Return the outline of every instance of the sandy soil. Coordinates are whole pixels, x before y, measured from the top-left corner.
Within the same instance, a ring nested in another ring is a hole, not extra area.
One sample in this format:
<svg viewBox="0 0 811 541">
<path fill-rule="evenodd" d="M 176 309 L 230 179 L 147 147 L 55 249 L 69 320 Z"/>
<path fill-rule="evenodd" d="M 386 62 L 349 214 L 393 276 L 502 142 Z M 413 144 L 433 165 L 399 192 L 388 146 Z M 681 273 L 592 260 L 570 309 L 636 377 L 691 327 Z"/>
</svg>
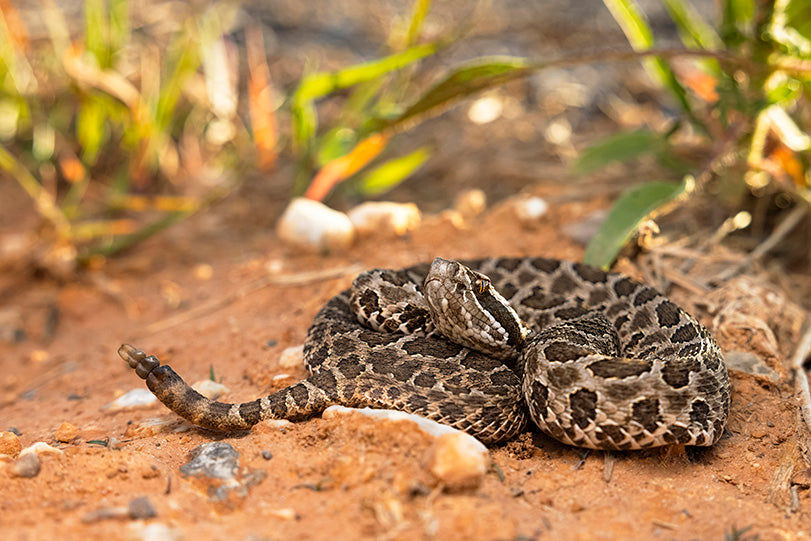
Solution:
<svg viewBox="0 0 811 541">
<path fill-rule="evenodd" d="M 61 285 L 35 276 L 4 274 L 0 280 L 4 310 L 11 310 L 27 337 L 19 343 L 0 342 L 0 430 L 17 429 L 23 447 L 43 440 L 63 452 L 41 455 L 42 471 L 32 479 L 11 476 L 11 458 L 0 462 L 0 525 L 4 539 L 116 539 L 120 538 L 247 539 L 742 539 L 808 539 L 811 514 L 807 454 L 808 434 L 799 419 L 786 362 L 800 329 L 795 309 L 774 291 L 740 287 L 704 300 L 677 287 L 671 295 L 714 330 L 723 349 L 756 353 L 775 372 L 777 381 L 732 370 L 733 398 L 728 433 L 714 448 L 699 452 L 679 450 L 619 453 L 587 452 L 559 444 L 535 430 L 490 450 L 493 466 L 476 487 L 447 491 L 424 467 L 432 440 L 409 422 L 382 422 L 359 417 L 317 418 L 286 427 L 258 426 L 248 434 L 224 435 L 192 427 L 159 404 L 143 409 L 112 412 L 103 408 L 117 396 L 143 384 L 114 353 L 123 341 L 157 354 L 190 382 L 208 378 L 210 366 L 231 391 L 224 400 L 243 401 L 278 389 L 306 375 L 302 368 L 291 370 L 278 366 L 283 349 L 301 344 L 313 315 L 329 297 L 346 286 L 359 268 L 405 265 L 442 256 L 539 255 L 579 259 L 583 249 L 558 233 L 559 226 L 585 217 L 607 201 L 560 203 L 534 228 L 521 227 L 507 201 L 460 228 L 441 217 L 431 217 L 407 239 L 366 239 L 346 254 L 318 256 L 287 253 L 268 230 L 222 227 L 238 211 L 232 202 L 185 222 L 76 282 Z M 225 502 L 213 502 L 206 493 L 212 485 L 186 479 L 177 471 L 197 444 L 223 439 L 239 451 L 244 475 L 263 470 L 245 497 L 234 495 Z M 158 513 L 152 519 L 98 518 L 97 510 L 127 505 L 137 497 L 147 497 Z M 764 330 L 716 312 L 737 303 L 743 315 L 754 305 L 773 335 L 763 342 Z M 249 287 L 268 276 L 270 267 L 277 283 L 334 268 L 336 277 L 298 284 Z M 77 426 L 79 435 L 68 443 L 55 441 L 54 432 L 64 421 Z M 8 212 L 25 199 L 10 190 Z M 168 421 L 152 431 L 144 428 L 150 418 Z M 113 449 L 88 441 L 118 439 Z M 773 313 L 764 314 L 761 304 L 767 296 Z M 620 270 L 638 272 L 630 262 L 623 261 Z"/>
</svg>

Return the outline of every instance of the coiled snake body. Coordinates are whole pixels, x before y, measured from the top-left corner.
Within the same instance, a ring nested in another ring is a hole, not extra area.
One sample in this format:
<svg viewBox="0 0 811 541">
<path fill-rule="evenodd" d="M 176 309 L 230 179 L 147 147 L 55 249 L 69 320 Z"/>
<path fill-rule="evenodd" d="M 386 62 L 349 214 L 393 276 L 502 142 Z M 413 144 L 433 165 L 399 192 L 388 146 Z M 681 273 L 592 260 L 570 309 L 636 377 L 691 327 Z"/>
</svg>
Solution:
<svg viewBox="0 0 811 541">
<path fill-rule="evenodd" d="M 303 420 L 318 414 L 330 405 L 397 409 L 418 414 L 464 430 L 488 444 L 508 439 L 524 428 L 528 416 L 547 434 L 569 445 L 600 449 L 637 449 L 673 444 L 710 446 L 721 437 L 728 414 L 730 394 L 728 375 L 721 352 L 706 328 L 657 291 L 620 274 L 607 273 L 586 265 L 545 258 L 492 258 L 462 263 L 437 258 L 434 262 L 397 271 L 375 270 L 360 274 L 352 288 L 332 298 L 317 314 L 304 345 L 305 363 L 311 375 L 303 381 L 261 399 L 241 404 L 217 403 L 196 393 L 169 367 L 127 344 L 118 351 L 165 406 L 198 425 L 220 430 L 243 430 L 265 419 Z"/>
</svg>

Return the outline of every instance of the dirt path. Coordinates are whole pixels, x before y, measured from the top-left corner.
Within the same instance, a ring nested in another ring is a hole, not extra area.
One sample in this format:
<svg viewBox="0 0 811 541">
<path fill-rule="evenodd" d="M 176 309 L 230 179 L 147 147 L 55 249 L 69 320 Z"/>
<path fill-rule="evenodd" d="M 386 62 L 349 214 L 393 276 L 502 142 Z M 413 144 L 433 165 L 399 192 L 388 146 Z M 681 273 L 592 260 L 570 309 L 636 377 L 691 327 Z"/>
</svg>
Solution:
<svg viewBox="0 0 811 541">
<path fill-rule="evenodd" d="M 282 350 L 301 344 L 316 309 L 353 279 L 350 273 L 301 285 L 270 285 L 239 296 L 240 289 L 269 273 L 293 277 L 316 270 L 405 265 L 442 256 L 537 255 L 579 259 L 583 250 L 558 233 L 558 226 L 586 216 L 606 202 L 558 204 L 534 230 L 521 227 L 506 203 L 461 229 L 436 216 L 407 238 L 365 240 L 347 254 L 322 257 L 287 254 L 270 232 L 223 233 L 214 214 L 192 219 L 79 282 L 59 287 L 49 282 L 9 276 L 0 279 L 6 308 L 15 310 L 28 338 L 16 344 L 0 342 L 0 430 L 17 429 L 23 448 L 41 440 L 61 450 L 59 454 L 41 454 L 41 472 L 31 479 L 11 476 L 11 459 L 0 462 L 0 525 L 4 539 L 358 539 L 618 539 L 807 539 L 811 515 L 810 478 L 802 455 L 809 439 L 799 420 L 787 373 L 779 369 L 799 328 L 772 329 L 779 338 L 778 381 L 732 371 L 733 397 L 729 434 L 710 450 L 698 453 L 681 450 L 626 453 L 585 452 L 556 443 L 535 430 L 491 451 L 493 467 L 476 488 L 447 491 L 424 468 L 432 439 L 407 422 L 382 422 L 361 418 L 315 419 L 286 427 L 260 425 L 248 434 L 228 437 L 192 427 L 160 406 L 114 412 L 102 408 L 117 396 L 142 384 L 114 352 L 124 340 L 159 355 L 190 382 L 208 378 L 210 365 L 231 391 L 224 400 L 243 401 L 278 389 L 304 376 L 304 370 L 279 367 Z M 256 480 L 245 497 L 233 495 L 224 502 L 213 502 L 205 492 L 211 485 L 185 479 L 178 471 L 196 445 L 222 439 L 240 452 L 239 465 Z M 146 497 L 158 514 L 153 519 L 103 518 L 97 510 L 128 505 L 137 497 Z M 718 334 L 722 348 L 760 354 L 752 336 Z M 672 296 L 711 327 L 719 323 L 699 307 L 700 300 L 678 288 Z M 54 432 L 64 421 L 78 427 L 78 437 L 67 443 L 56 442 Z M 201 306 L 212 306 L 210 313 L 178 322 L 168 319 Z M 118 439 L 114 450 L 88 441 Z M 50 342 L 46 331 L 55 314 L 59 316 Z M 150 429 L 147 419 L 167 421 Z"/>
</svg>

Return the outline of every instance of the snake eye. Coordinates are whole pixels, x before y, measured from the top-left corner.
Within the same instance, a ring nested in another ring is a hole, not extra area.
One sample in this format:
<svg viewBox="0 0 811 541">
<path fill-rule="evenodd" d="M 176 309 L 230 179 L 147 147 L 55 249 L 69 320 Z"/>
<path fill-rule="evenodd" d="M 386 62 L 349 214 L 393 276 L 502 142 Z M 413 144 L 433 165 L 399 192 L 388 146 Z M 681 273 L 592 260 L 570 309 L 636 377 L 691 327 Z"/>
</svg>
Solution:
<svg viewBox="0 0 811 541">
<path fill-rule="evenodd" d="M 487 289 L 489 285 L 489 280 L 482 278 L 478 278 L 474 283 L 474 291 L 478 294 L 483 294 Z"/>
</svg>

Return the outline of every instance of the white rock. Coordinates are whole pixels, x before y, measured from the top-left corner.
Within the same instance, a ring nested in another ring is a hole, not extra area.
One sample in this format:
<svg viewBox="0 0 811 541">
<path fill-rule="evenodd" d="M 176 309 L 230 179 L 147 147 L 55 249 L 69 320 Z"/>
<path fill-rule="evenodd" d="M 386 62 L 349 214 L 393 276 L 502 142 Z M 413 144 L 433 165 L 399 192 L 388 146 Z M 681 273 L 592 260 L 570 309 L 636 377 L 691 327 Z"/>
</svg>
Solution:
<svg viewBox="0 0 811 541">
<path fill-rule="evenodd" d="M 522 198 L 515 201 L 514 206 L 515 211 L 518 218 L 521 223 L 528 226 L 535 225 L 542 216 L 548 211 L 549 205 L 544 199 L 536 196 L 530 196 L 532 197 Z"/>
<path fill-rule="evenodd" d="M 152 418 L 135 421 L 128 425 L 124 434 L 125 438 L 143 437 L 147 437 L 170 431 L 177 421 L 177 417 L 173 416 L 169 418 Z"/>
<path fill-rule="evenodd" d="M 449 488 L 463 488 L 477 485 L 486 473 L 489 465 L 488 454 L 486 450 L 481 450 L 481 443 L 464 433 L 458 432 L 439 436 L 434 443 L 429 451 L 428 458 L 428 471 Z"/>
<path fill-rule="evenodd" d="M 374 234 L 401 236 L 416 228 L 421 223 L 421 212 L 415 204 L 411 203 L 381 202 L 367 202 L 359 205 L 350 210 L 347 214 L 359 235 L 367 236 Z"/>
<path fill-rule="evenodd" d="M 212 400 L 216 400 L 220 396 L 229 392 L 229 388 L 223 384 L 217 382 L 210 379 L 205 379 L 197 382 L 192 385 L 192 388 L 202 395 Z"/>
<path fill-rule="evenodd" d="M 297 368 L 302 367 L 304 363 L 303 356 L 303 345 L 299 345 L 301 346 L 289 347 L 282 351 L 279 361 L 279 365 L 284 368 Z"/>
<path fill-rule="evenodd" d="M 364 408 L 352 408 L 336 405 L 327 408 L 322 415 L 323 418 L 332 418 L 343 415 L 359 414 L 375 418 L 392 421 L 409 421 L 415 423 L 419 429 L 435 438 L 439 438 L 449 434 L 456 434 L 460 437 L 468 441 L 467 445 L 477 449 L 482 453 L 487 454 L 487 448 L 479 440 L 468 434 L 451 427 L 417 415 L 395 410 Z"/>
<path fill-rule="evenodd" d="M 355 234 L 354 227 L 346 214 L 333 210 L 319 202 L 304 198 L 297 198 L 292 200 L 278 221 L 276 231 L 280 239 L 287 245 L 309 251 L 319 252 L 325 250 L 342 250 L 348 248 L 354 240 Z"/>
<path fill-rule="evenodd" d="M 176 541 L 182 539 L 183 535 L 181 531 L 172 528 L 165 524 L 158 522 L 145 523 L 144 521 L 132 521 L 128 523 L 130 531 L 136 539 L 143 541 Z"/>
<path fill-rule="evenodd" d="M 157 402 L 157 398 L 148 389 L 138 388 L 129 391 L 119 397 L 102 408 L 114 411 L 133 408 L 149 406 Z"/>
<path fill-rule="evenodd" d="M 59 455 L 63 454 L 63 451 L 57 448 L 53 447 L 48 444 L 44 442 L 40 441 L 33 444 L 25 448 L 20 452 L 20 456 L 31 453 L 42 454 L 50 454 Z"/>
<path fill-rule="evenodd" d="M 281 508 L 279 509 L 269 510 L 268 514 L 282 520 L 288 521 L 292 521 L 296 519 L 297 514 L 293 508 Z"/>
<path fill-rule="evenodd" d="M 464 218 L 468 219 L 476 216 L 480 214 L 485 210 L 487 201 L 484 191 L 477 189 L 470 189 L 462 192 L 455 198 L 454 205 L 454 209 Z"/>
</svg>

